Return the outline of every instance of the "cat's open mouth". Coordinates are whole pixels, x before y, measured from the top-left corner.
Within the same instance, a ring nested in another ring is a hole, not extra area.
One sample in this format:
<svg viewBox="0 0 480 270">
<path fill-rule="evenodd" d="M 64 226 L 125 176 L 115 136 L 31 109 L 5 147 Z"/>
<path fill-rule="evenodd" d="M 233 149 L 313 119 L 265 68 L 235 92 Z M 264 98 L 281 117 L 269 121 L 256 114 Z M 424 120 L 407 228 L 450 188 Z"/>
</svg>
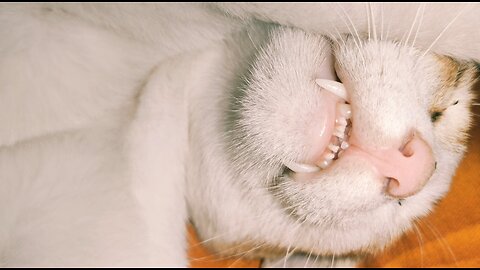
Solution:
<svg viewBox="0 0 480 270">
<path fill-rule="evenodd" d="M 314 173 L 328 168 L 349 146 L 348 141 L 352 125 L 351 120 L 352 113 L 346 89 L 341 82 L 332 80 L 322 79 L 317 79 L 316 82 L 320 88 L 322 99 L 321 110 L 315 124 L 312 137 L 314 142 L 305 161 L 303 162 L 289 162 L 285 165 L 293 172 L 297 174 Z"/>
</svg>

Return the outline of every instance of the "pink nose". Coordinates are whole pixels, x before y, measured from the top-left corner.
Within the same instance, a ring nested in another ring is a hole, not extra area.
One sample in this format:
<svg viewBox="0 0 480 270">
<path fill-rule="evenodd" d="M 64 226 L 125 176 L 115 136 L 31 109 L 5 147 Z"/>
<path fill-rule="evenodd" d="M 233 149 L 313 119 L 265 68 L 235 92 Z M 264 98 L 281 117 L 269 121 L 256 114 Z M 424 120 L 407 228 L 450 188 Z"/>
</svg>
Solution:
<svg viewBox="0 0 480 270">
<path fill-rule="evenodd" d="M 433 173 L 436 166 L 431 147 L 418 135 L 414 134 L 408 142 L 400 149 L 393 148 L 391 149 L 371 149 L 363 146 L 359 141 L 352 138 L 351 142 L 352 146 L 346 151 L 345 155 L 352 156 L 358 156 L 368 160 L 378 172 L 382 178 L 388 180 L 386 189 L 386 193 L 392 197 L 403 198 L 410 196 L 421 190 Z"/>
</svg>

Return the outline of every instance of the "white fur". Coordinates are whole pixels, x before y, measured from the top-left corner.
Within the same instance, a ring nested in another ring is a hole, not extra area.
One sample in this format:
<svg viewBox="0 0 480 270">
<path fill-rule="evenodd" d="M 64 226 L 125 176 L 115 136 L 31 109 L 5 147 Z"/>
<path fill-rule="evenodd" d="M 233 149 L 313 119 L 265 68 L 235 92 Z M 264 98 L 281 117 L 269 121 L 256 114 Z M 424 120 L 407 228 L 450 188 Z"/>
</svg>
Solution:
<svg viewBox="0 0 480 270">
<path fill-rule="evenodd" d="M 442 127 L 434 130 L 428 121 L 428 115 L 418 116 L 434 86 L 435 67 L 427 56 L 410 84 L 400 85 L 397 78 L 391 80 L 405 89 L 395 94 L 395 89 L 386 90 L 400 101 L 383 106 L 381 125 L 374 126 L 368 116 L 356 116 L 386 144 L 391 137 L 400 136 L 412 120 L 433 146 L 441 166 L 424 190 L 406 201 L 405 205 L 385 204 L 377 197 L 380 187 L 371 188 L 370 173 L 361 163 L 338 165 L 334 173 L 339 182 L 328 180 L 325 186 L 308 187 L 299 200 L 319 198 L 332 204 L 327 207 L 311 203 L 298 210 L 319 214 L 303 224 L 291 219 L 280 203 L 265 187 L 284 161 L 303 152 L 282 147 L 302 143 L 301 139 L 281 128 L 283 121 L 300 115 L 308 120 L 308 107 L 301 100 L 315 98 L 301 74 L 309 74 L 321 59 L 321 47 L 327 44 L 318 34 L 335 35 L 335 31 L 350 32 L 338 5 L 300 4 L 3 4 L 0 8 L 0 195 L 0 266 L 186 266 L 184 222 L 190 217 L 203 237 L 224 244 L 244 242 L 277 246 L 286 249 L 324 254 L 344 252 L 373 245 L 382 246 L 409 226 L 410 220 L 429 211 L 432 203 L 446 192 L 461 153 L 448 148 Z M 433 47 L 431 51 L 480 60 L 478 5 L 466 9 Z M 250 90 L 255 103 L 269 107 L 272 114 L 253 114 L 260 124 L 245 122 L 243 128 L 254 127 L 273 137 L 254 136 L 246 156 L 239 157 L 234 142 L 245 142 L 227 131 L 236 114 L 227 111 L 239 86 Z M 415 43 L 424 51 L 464 5 L 429 5 Z M 398 40 L 409 30 L 418 5 L 391 6 L 384 4 L 385 21 L 390 23 L 389 39 Z M 344 6 L 359 32 L 367 31 L 365 5 Z M 358 93 L 358 105 L 386 99 L 373 79 L 363 87 L 378 89 L 365 100 Z M 252 18 L 298 27 L 316 35 L 264 25 Z M 287 182 L 284 192 L 288 199 L 296 200 L 298 186 Z M 389 62 L 400 67 L 409 67 L 412 54 L 401 52 L 405 57 Z M 318 54 L 318 58 L 287 57 L 289 52 L 299 50 Z M 455 109 L 445 121 L 466 117 L 467 111 Z M 355 63 L 354 47 L 342 53 L 346 62 Z M 414 96 L 418 100 L 408 115 L 402 109 Z M 380 29 L 381 7 L 374 5 L 376 28 Z M 268 81 L 269 71 L 279 70 L 282 77 Z M 301 125 L 294 121 L 290 131 L 301 135 Z M 353 184 L 346 179 L 353 175 L 365 180 Z M 351 215 L 351 210 L 368 209 L 365 213 Z M 402 75 L 408 80 L 412 71 L 407 69 Z M 261 89 L 263 101 L 253 97 Z M 423 90 L 415 92 L 411 85 L 420 85 Z M 265 59 L 256 61 L 258 53 Z M 251 88 L 253 82 L 262 87 Z M 270 41 L 270 31 L 276 33 Z M 390 125 L 396 119 L 400 125 Z"/>
</svg>

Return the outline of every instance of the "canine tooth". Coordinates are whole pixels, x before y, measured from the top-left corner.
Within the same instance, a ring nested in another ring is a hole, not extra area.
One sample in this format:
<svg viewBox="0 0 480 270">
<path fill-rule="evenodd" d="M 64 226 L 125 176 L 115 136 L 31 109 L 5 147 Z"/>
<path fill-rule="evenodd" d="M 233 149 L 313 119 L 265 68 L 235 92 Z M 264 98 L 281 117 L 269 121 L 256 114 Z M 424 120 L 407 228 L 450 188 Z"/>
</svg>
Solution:
<svg viewBox="0 0 480 270">
<path fill-rule="evenodd" d="M 329 143 L 328 148 L 333 152 L 338 152 L 338 151 L 340 148 L 338 145 L 330 144 Z"/>
<path fill-rule="evenodd" d="M 350 119 L 352 114 L 351 107 L 350 105 L 346 104 L 339 104 L 338 106 L 338 110 L 340 114 L 341 115 L 347 119 Z"/>
<path fill-rule="evenodd" d="M 319 86 L 328 91 L 334 94 L 347 101 L 349 101 L 346 90 L 343 84 L 339 82 L 331 80 L 321 79 L 316 79 L 315 81 Z"/>
<path fill-rule="evenodd" d="M 319 167 L 313 165 L 305 164 L 294 162 L 290 162 L 285 164 L 289 169 L 295 172 L 300 173 L 311 173 L 319 171 Z"/>
<path fill-rule="evenodd" d="M 323 160 L 320 164 L 317 165 L 321 168 L 324 169 L 328 167 L 332 162 L 332 160 L 328 160 L 327 159 Z"/>
<path fill-rule="evenodd" d="M 348 148 L 349 146 L 348 142 L 344 141 L 341 143 L 341 147 L 340 145 L 341 149 L 343 149 L 344 150 Z"/>
</svg>

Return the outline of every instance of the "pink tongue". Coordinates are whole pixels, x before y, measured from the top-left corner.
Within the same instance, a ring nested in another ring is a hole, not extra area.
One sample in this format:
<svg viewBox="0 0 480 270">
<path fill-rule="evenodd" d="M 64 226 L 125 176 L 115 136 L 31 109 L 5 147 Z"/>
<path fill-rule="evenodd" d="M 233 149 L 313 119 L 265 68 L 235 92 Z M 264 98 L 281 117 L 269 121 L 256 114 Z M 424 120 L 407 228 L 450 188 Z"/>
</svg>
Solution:
<svg viewBox="0 0 480 270">
<path fill-rule="evenodd" d="M 321 103 L 318 107 L 316 114 L 308 132 L 310 138 L 308 141 L 312 143 L 307 155 L 306 162 L 308 164 L 315 164 L 322 156 L 331 141 L 335 126 L 337 104 L 342 100 L 339 97 L 326 90 L 322 89 L 320 93 Z"/>
</svg>

